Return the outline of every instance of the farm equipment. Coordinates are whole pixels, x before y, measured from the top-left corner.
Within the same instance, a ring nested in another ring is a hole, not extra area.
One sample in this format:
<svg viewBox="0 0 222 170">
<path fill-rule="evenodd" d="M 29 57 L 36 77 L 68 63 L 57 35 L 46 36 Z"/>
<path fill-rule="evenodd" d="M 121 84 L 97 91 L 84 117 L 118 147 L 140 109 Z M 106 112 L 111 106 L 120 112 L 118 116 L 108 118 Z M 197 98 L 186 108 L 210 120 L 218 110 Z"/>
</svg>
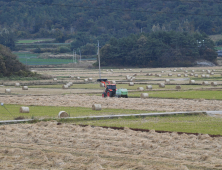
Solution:
<svg viewBox="0 0 222 170">
<path fill-rule="evenodd" d="M 116 97 L 114 96 L 120 97 L 124 97 L 128 98 L 128 93 L 127 89 L 116 89 L 116 84 L 110 84 L 110 82 L 106 79 L 97 79 L 97 81 L 103 83 L 105 88 L 105 90 L 102 94 L 102 97 Z"/>
</svg>

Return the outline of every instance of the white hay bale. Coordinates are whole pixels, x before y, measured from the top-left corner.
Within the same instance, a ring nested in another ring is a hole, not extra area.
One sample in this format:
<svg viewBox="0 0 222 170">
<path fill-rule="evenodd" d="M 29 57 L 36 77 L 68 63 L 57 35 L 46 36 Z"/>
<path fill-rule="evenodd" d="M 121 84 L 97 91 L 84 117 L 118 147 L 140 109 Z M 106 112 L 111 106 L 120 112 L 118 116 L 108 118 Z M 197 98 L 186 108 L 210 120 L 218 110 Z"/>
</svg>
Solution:
<svg viewBox="0 0 222 170">
<path fill-rule="evenodd" d="M 203 80 L 202 85 L 209 85 L 208 81 L 204 81 Z"/>
<path fill-rule="evenodd" d="M 195 74 L 194 77 L 198 77 L 198 74 Z"/>
<path fill-rule="evenodd" d="M 63 85 L 62 88 L 64 89 L 68 89 L 70 87 L 67 85 Z"/>
<path fill-rule="evenodd" d="M 133 74 L 133 76 L 137 76 L 137 74 Z"/>
<path fill-rule="evenodd" d="M 113 72 L 113 69 L 112 69 L 109 71 Z"/>
<path fill-rule="evenodd" d="M 147 84 L 146 89 L 152 90 L 152 85 L 148 85 Z"/>
<path fill-rule="evenodd" d="M 166 84 L 170 84 L 170 79 L 166 79 L 165 82 Z"/>
<path fill-rule="evenodd" d="M 180 85 L 176 85 L 176 89 L 181 89 L 181 86 Z"/>
<path fill-rule="evenodd" d="M 169 72 L 168 76 L 172 76 L 171 72 L 170 74 Z"/>
<path fill-rule="evenodd" d="M 191 80 L 190 79 L 189 84 L 195 84 L 195 80 Z"/>
<path fill-rule="evenodd" d="M 131 78 L 131 76 L 127 75 L 126 76 L 126 80 L 130 80 Z"/>
<path fill-rule="evenodd" d="M 92 110 L 96 110 L 99 111 L 103 108 L 101 108 L 101 104 L 93 104 L 92 106 Z"/>
<path fill-rule="evenodd" d="M 88 81 L 92 82 L 93 79 L 92 78 L 88 78 Z"/>
<path fill-rule="evenodd" d="M 135 83 L 131 82 L 130 81 L 129 86 L 134 86 L 134 84 Z"/>
<path fill-rule="evenodd" d="M 88 78 L 83 80 L 85 81 L 83 82 L 87 83 L 89 81 Z"/>
<path fill-rule="evenodd" d="M 180 70 L 183 70 L 183 68 L 180 68 Z"/>
<path fill-rule="evenodd" d="M 152 76 L 154 74 L 150 73 L 147 73 L 146 76 Z"/>
<path fill-rule="evenodd" d="M 206 70 L 206 73 L 209 74 L 212 72 L 210 70 Z"/>
<path fill-rule="evenodd" d="M 125 71 L 126 71 L 126 69 L 122 69 Z"/>
<path fill-rule="evenodd" d="M 20 87 L 20 83 L 15 83 L 15 87 Z"/>
<path fill-rule="evenodd" d="M 144 91 L 144 88 L 142 87 L 138 87 L 137 90 L 140 91 Z"/>
<path fill-rule="evenodd" d="M 177 74 L 177 77 L 181 77 L 181 74 Z"/>
<path fill-rule="evenodd" d="M 106 70 L 106 72 L 109 72 L 109 70 Z"/>
<path fill-rule="evenodd" d="M 161 73 L 164 73 L 164 71 L 161 71 Z"/>
<path fill-rule="evenodd" d="M 148 93 L 141 93 L 140 98 L 148 98 L 149 94 L 148 96 Z"/>
<path fill-rule="evenodd" d="M 184 73 L 188 73 L 187 69 L 186 71 L 185 69 Z"/>
<path fill-rule="evenodd" d="M 28 86 L 24 86 L 23 85 L 22 90 L 28 90 Z"/>
<path fill-rule="evenodd" d="M 203 74 L 200 76 L 203 78 L 207 77 Z"/>
<path fill-rule="evenodd" d="M 190 71 L 193 73 L 196 71 L 192 70 Z"/>
<path fill-rule="evenodd" d="M 132 69 L 129 69 L 129 71 L 132 71 Z"/>
<path fill-rule="evenodd" d="M 53 81 L 57 81 L 57 78 L 53 78 Z"/>
<path fill-rule="evenodd" d="M 132 82 L 135 81 L 135 77 L 131 77 L 132 78 L 128 81 Z"/>
<path fill-rule="evenodd" d="M 184 77 L 188 77 L 188 75 L 186 74 L 184 74 Z"/>
<path fill-rule="evenodd" d="M 81 77 L 76 77 L 77 80 L 81 79 L 79 78 Z"/>
<path fill-rule="evenodd" d="M 104 83 L 100 83 L 100 87 L 105 87 Z"/>
<path fill-rule="evenodd" d="M 157 77 L 161 77 L 163 75 L 159 74 L 158 73 Z"/>
<path fill-rule="evenodd" d="M 7 94 L 11 94 L 11 90 L 9 89 L 5 89 L 5 93 Z"/>
<path fill-rule="evenodd" d="M 211 82 L 211 86 L 217 86 L 217 82 Z"/>
<path fill-rule="evenodd" d="M 111 84 L 116 84 L 116 81 L 112 80 L 114 81 L 111 81 Z"/>
<path fill-rule="evenodd" d="M 192 76 L 195 74 L 191 73 L 188 75 Z"/>
<path fill-rule="evenodd" d="M 173 72 L 176 72 L 178 70 L 173 70 Z"/>
<path fill-rule="evenodd" d="M 160 83 L 159 86 L 161 88 L 165 88 L 165 84 L 164 83 Z"/>
<path fill-rule="evenodd" d="M 69 75 L 69 78 L 74 78 L 74 76 L 73 75 Z"/>
<path fill-rule="evenodd" d="M 20 107 L 20 113 L 29 113 L 29 107 L 22 107 L 24 106 Z"/>
<path fill-rule="evenodd" d="M 211 71 L 215 72 L 217 70 L 214 69 Z"/>
<path fill-rule="evenodd" d="M 205 70 L 202 70 L 202 72 L 205 72 Z"/>
<path fill-rule="evenodd" d="M 58 119 L 59 118 L 69 117 L 68 113 L 64 111 L 60 111 L 58 115 Z"/>
<path fill-rule="evenodd" d="M 212 73 L 211 71 L 210 75 L 214 75 L 213 71 Z"/>
<path fill-rule="evenodd" d="M 208 78 L 211 76 L 209 75 L 204 76 L 207 78 Z"/>
</svg>

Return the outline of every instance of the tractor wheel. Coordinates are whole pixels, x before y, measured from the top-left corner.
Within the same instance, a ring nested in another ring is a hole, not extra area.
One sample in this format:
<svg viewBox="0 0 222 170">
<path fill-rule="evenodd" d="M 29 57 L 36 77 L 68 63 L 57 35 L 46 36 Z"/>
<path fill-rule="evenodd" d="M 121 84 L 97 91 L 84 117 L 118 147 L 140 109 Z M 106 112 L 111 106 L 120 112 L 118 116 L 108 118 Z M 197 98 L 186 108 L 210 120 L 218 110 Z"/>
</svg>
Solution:
<svg viewBox="0 0 222 170">
<path fill-rule="evenodd" d="M 102 98 L 103 96 L 105 99 L 106 95 L 104 91 L 102 94 Z"/>
<path fill-rule="evenodd" d="M 126 95 L 126 98 L 128 98 L 128 95 Z"/>
</svg>

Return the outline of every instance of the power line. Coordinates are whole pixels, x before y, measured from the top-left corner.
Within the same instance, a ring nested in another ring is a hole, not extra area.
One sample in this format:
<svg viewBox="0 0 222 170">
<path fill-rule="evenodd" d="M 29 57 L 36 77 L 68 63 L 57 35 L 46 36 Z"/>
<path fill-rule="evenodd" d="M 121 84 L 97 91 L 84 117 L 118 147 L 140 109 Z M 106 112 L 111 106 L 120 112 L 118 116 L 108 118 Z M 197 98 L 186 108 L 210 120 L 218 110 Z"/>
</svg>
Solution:
<svg viewBox="0 0 222 170">
<path fill-rule="evenodd" d="M 132 12 L 140 12 L 147 13 L 158 14 L 162 14 L 179 15 L 185 15 L 208 16 L 222 16 L 222 14 L 199 14 L 185 13 L 181 13 L 165 12 L 159 12 L 153 11 L 139 10 L 123 9 L 113 8 L 97 7 L 84 6 L 80 6 L 68 4 L 64 4 L 52 3 L 51 4 L 43 2 L 37 2 L 21 1 L 11 0 L 11 2 L 18 2 L 32 4 L 46 5 L 53 6 L 59 6 L 68 7 L 81 8 L 88 9 L 105 10 L 115 11 Z M 188 2 L 208 2 L 206 1 L 185 1 Z M 177 1 L 175 0 L 161 0 L 164 1 Z M 214 2 L 221 3 L 222 3 L 222 2 L 216 1 Z"/>
</svg>

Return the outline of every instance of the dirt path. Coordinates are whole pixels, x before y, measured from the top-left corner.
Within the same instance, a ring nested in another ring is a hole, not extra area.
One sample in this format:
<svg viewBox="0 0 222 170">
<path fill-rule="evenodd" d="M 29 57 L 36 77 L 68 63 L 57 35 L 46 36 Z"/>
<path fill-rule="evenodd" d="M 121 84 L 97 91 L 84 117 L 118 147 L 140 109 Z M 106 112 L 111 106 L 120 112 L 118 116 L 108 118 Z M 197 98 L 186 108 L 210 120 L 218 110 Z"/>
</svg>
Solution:
<svg viewBox="0 0 222 170">
<path fill-rule="evenodd" d="M 86 95 L 64 95 L 42 96 L 8 96 L 4 95 L 0 96 L 0 102 L 7 104 L 16 104 L 27 105 L 58 106 L 68 106 L 85 107 L 89 107 L 91 108 L 93 104 L 101 104 L 103 108 L 109 108 L 128 109 L 132 109 L 148 111 L 217 111 L 222 110 L 222 101 L 214 100 L 196 100 L 174 99 L 155 99 L 147 98 L 149 99 L 131 98 L 103 98 L 99 96 L 94 96 L 96 95 L 90 96 Z"/>
</svg>

